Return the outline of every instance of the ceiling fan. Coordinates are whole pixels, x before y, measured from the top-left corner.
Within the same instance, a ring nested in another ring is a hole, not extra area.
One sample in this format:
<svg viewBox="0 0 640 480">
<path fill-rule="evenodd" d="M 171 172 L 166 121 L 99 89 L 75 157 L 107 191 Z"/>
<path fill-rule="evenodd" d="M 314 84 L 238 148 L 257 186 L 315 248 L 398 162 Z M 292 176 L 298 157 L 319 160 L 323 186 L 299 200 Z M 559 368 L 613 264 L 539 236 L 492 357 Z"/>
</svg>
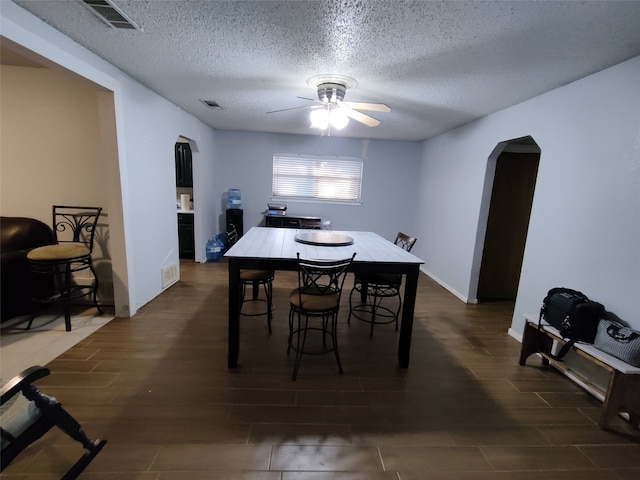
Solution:
<svg viewBox="0 0 640 480">
<path fill-rule="evenodd" d="M 359 110 L 382 112 L 390 112 L 391 108 L 385 104 L 379 103 L 347 102 L 344 98 L 347 90 L 357 86 L 357 82 L 352 78 L 340 75 L 319 75 L 310 78 L 306 83 L 310 86 L 317 89 L 318 100 L 305 97 L 297 97 L 302 99 L 311 101 L 316 104 L 266 112 L 267 114 L 302 109 L 311 109 L 310 119 L 312 128 L 318 128 L 324 131 L 332 128 L 341 129 L 346 126 L 350 118 L 370 127 L 374 127 L 380 124 L 379 120 L 361 112 Z"/>
</svg>

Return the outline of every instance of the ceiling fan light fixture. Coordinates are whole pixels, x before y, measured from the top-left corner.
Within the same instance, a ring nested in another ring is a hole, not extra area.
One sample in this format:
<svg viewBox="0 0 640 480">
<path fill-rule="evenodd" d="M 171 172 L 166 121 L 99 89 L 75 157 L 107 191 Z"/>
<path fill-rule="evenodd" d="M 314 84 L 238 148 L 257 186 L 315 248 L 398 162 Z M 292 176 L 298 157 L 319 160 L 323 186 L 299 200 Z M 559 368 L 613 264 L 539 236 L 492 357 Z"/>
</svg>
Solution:
<svg viewBox="0 0 640 480">
<path fill-rule="evenodd" d="M 310 128 L 317 128 L 324 131 L 330 127 L 341 131 L 349 122 L 349 118 L 341 108 L 330 108 L 330 105 L 317 109 L 311 111 L 310 118 L 311 123 Z"/>
<path fill-rule="evenodd" d="M 349 122 L 349 118 L 347 116 L 341 108 L 335 108 L 330 113 L 330 122 L 332 127 L 338 130 L 340 130 L 347 126 Z"/>
<path fill-rule="evenodd" d="M 358 83 L 355 79 L 344 75 L 334 74 L 320 74 L 309 78 L 307 81 L 307 85 L 308 85 L 312 88 L 317 89 L 323 84 L 337 84 L 342 86 L 345 90 L 349 90 L 357 87 Z"/>
<path fill-rule="evenodd" d="M 317 91 L 319 100 L 328 103 L 337 104 L 338 102 L 343 100 L 346 92 L 346 87 L 343 85 L 335 83 L 323 83 L 317 86 Z"/>
<path fill-rule="evenodd" d="M 330 117 L 328 108 L 323 108 L 312 110 L 310 113 L 311 128 L 317 128 L 322 130 L 326 130 L 329 125 L 329 117 Z"/>
<path fill-rule="evenodd" d="M 383 103 L 349 102 L 344 100 L 347 90 L 355 87 L 359 84 L 352 78 L 341 75 L 329 74 L 313 76 L 307 80 L 308 85 L 317 90 L 318 100 L 305 97 L 297 97 L 315 103 L 315 105 L 296 107 L 266 112 L 273 113 L 303 109 L 310 109 L 310 128 L 320 129 L 322 135 L 331 135 L 331 129 L 342 130 L 348 125 L 351 119 L 369 127 L 379 126 L 380 120 L 359 111 L 366 110 L 381 112 L 387 112 L 391 111 L 390 107 Z"/>
</svg>

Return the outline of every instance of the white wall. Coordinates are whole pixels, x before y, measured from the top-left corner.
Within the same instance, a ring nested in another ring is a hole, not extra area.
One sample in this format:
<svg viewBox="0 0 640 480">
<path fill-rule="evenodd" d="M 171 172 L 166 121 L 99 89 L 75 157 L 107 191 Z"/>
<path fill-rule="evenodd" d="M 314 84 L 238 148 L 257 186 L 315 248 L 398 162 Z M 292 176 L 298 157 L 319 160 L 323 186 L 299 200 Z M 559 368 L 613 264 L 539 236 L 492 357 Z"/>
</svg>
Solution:
<svg viewBox="0 0 640 480">
<path fill-rule="evenodd" d="M 213 177 L 214 164 L 213 155 L 213 130 L 182 110 L 124 75 L 120 80 L 118 90 L 121 100 L 121 131 L 118 138 L 121 143 L 121 168 L 123 172 L 123 200 L 125 215 L 125 235 L 128 241 L 126 252 L 133 283 L 129 291 L 133 298 L 131 302 L 132 314 L 162 291 L 162 269 L 178 262 L 177 221 L 174 150 L 176 139 L 181 135 L 186 136 L 198 147 L 194 157 L 194 203 L 196 207 L 195 225 L 196 233 L 196 261 L 203 261 L 206 238 L 215 232 L 215 226 L 209 215 L 208 200 L 210 190 L 206 178 Z"/>
<path fill-rule="evenodd" d="M 640 328 L 637 300 L 640 289 L 640 92 L 640 56 L 628 61 L 424 142 L 415 235 L 422 239 L 412 251 L 426 261 L 424 270 L 463 298 L 469 296 L 476 235 L 487 159 L 496 145 L 501 141 L 531 135 L 541 148 L 541 157 L 524 259 L 511 332 L 517 336 L 522 332 L 524 313 L 536 313 L 548 289 L 557 286 L 566 286 L 582 291 L 634 326 Z"/>
<path fill-rule="evenodd" d="M 332 230 L 372 230 L 393 241 L 398 231 L 413 232 L 414 210 L 419 184 L 415 173 L 419 167 L 421 144 L 417 142 L 402 142 L 352 139 L 346 138 L 217 131 L 215 155 L 218 162 L 214 189 L 220 193 L 217 203 L 220 207 L 219 227 L 224 228 L 224 210 L 226 206 L 224 195 L 229 188 L 241 188 L 245 230 L 263 223 L 264 213 L 271 198 L 273 153 L 281 153 L 355 157 L 364 158 L 362 205 L 342 205 L 334 203 L 316 203 L 296 201 L 286 201 L 290 213 L 317 215 L 331 222 Z"/>
</svg>

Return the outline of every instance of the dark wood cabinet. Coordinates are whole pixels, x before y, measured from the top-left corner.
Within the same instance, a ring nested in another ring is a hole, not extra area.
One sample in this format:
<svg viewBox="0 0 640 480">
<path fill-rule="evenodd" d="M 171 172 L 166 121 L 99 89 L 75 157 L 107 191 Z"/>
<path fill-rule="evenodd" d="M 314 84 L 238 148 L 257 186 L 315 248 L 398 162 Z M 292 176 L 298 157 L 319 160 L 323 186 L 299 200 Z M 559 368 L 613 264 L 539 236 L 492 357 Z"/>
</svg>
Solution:
<svg viewBox="0 0 640 480">
<path fill-rule="evenodd" d="M 178 228 L 179 250 L 179 258 L 195 259 L 195 245 L 194 222 L 194 214 L 184 214 L 178 213 Z"/>
<path fill-rule="evenodd" d="M 176 178 L 176 187 L 193 187 L 192 153 L 188 143 L 175 143 L 175 156 Z"/>
<path fill-rule="evenodd" d="M 265 214 L 265 226 L 270 227 L 293 228 L 304 228 L 303 223 L 311 221 L 320 222 L 322 218 L 314 216 L 292 215 L 287 214 L 285 215 L 275 215 Z"/>
</svg>

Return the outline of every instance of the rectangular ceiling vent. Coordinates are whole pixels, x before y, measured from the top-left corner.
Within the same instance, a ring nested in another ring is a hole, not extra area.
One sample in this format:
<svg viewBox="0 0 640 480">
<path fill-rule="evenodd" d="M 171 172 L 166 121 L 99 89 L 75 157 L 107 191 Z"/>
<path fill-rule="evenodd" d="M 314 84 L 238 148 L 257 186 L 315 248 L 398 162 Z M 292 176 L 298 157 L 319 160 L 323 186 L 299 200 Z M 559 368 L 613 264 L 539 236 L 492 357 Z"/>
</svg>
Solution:
<svg viewBox="0 0 640 480">
<path fill-rule="evenodd" d="M 216 101 L 210 100 L 201 100 L 202 103 L 209 108 L 214 109 L 219 109 L 221 110 L 222 108 Z"/>
<path fill-rule="evenodd" d="M 81 0 L 81 2 L 106 24 L 114 28 L 125 29 L 133 29 L 142 31 L 142 28 L 135 23 L 129 16 L 109 0 Z"/>
</svg>

